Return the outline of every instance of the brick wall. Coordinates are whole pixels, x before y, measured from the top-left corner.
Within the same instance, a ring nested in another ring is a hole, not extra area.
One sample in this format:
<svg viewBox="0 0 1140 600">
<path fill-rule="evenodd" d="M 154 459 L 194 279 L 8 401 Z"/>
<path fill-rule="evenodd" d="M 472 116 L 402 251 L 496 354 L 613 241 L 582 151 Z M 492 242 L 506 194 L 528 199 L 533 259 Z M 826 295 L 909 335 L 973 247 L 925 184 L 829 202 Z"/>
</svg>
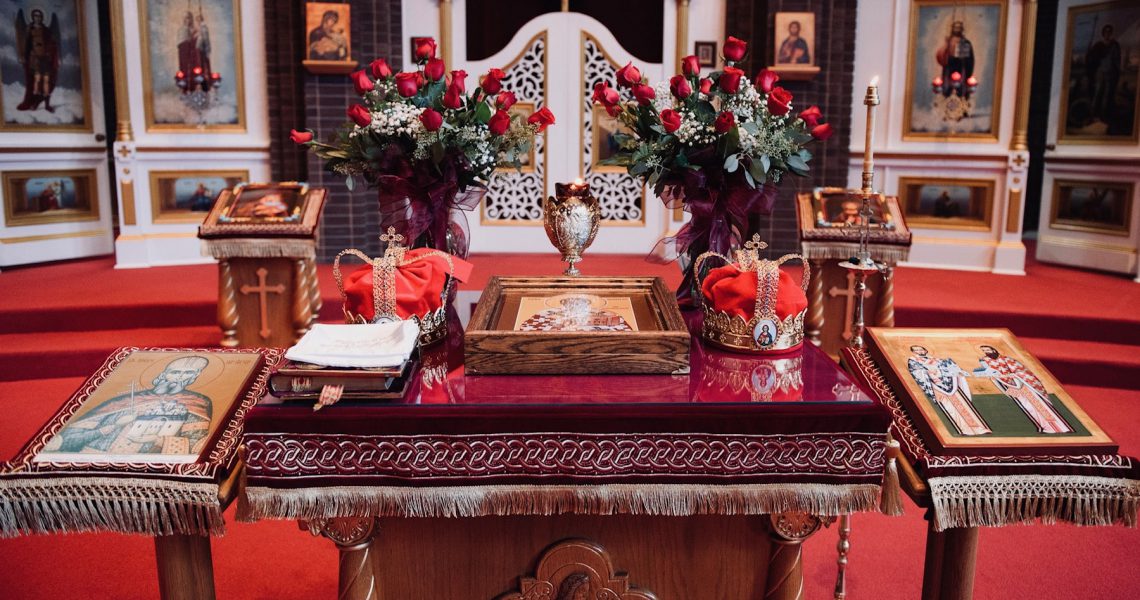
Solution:
<svg viewBox="0 0 1140 600">
<path fill-rule="evenodd" d="M 325 171 L 321 160 L 300 150 L 289 139 L 289 129 L 306 127 L 316 132 L 319 138 L 328 137 L 346 118 L 345 109 L 357 99 L 349 78 L 342 75 L 315 75 L 307 72 L 300 64 L 304 54 L 303 3 L 282 3 L 266 0 L 267 64 L 270 92 L 271 166 L 274 179 L 301 179 L 328 190 L 329 197 L 322 215 L 319 260 L 329 262 L 341 250 L 354 246 L 374 256 L 379 250 L 379 217 L 375 193 L 360 181 L 353 192 L 349 192 L 341 176 Z M 351 0 L 352 11 L 351 36 L 353 57 L 364 67 L 377 57 L 384 57 L 395 70 L 403 66 L 400 0 Z"/>
<path fill-rule="evenodd" d="M 750 75 L 773 63 L 771 38 L 776 12 L 815 12 L 816 46 L 813 50 L 821 71 L 813 80 L 804 82 L 787 81 L 779 83 L 795 95 L 794 106 L 797 111 L 814 104 L 819 106 L 825 118 L 835 129 L 834 135 L 824 143 L 816 142 L 809 146 L 814 155 L 810 176 L 806 178 L 790 176 L 783 181 L 773 216 L 761 219 L 758 225 L 762 235 L 770 246 L 769 253 L 774 256 L 799 250 L 794 198 L 799 191 L 810 191 L 813 187 L 827 185 L 846 185 L 851 132 L 852 84 L 857 3 L 853 0 L 769 0 L 762 2 L 747 0 L 728 0 L 726 14 L 726 34 L 752 41 L 752 69 L 745 69 Z M 766 8 L 767 18 L 763 30 L 757 30 L 760 19 L 754 15 Z"/>
</svg>

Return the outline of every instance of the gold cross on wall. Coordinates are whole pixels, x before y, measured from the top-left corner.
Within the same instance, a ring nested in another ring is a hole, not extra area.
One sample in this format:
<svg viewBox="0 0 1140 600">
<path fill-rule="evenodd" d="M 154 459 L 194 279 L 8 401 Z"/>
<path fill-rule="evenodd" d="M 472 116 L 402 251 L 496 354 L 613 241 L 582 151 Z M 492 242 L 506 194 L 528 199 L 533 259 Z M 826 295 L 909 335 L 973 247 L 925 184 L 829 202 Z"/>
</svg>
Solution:
<svg viewBox="0 0 1140 600">
<path fill-rule="evenodd" d="M 125 146 L 120 146 L 117 152 L 122 159 L 125 160 L 130 156 L 131 152 L 128 147 L 124 145 Z"/>
<path fill-rule="evenodd" d="M 1027 162 L 1023 156 L 1019 154 L 1012 159 L 1012 163 L 1017 167 L 1021 167 L 1023 165 Z"/>
<path fill-rule="evenodd" d="M 284 284 L 279 284 L 272 286 L 268 286 L 266 281 L 268 273 L 267 269 L 263 267 L 257 270 L 258 282 L 257 286 L 244 285 L 240 288 L 240 292 L 244 295 L 255 293 L 259 294 L 260 322 L 260 329 L 259 334 L 262 339 L 268 339 L 273 332 L 268 326 L 267 303 L 267 293 L 283 294 L 285 290 Z"/>
<path fill-rule="evenodd" d="M 856 297 L 855 288 L 855 275 L 853 271 L 848 271 L 846 276 L 847 280 L 847 286 L 845 289 L 833 286 L 828 292 L 828 295 L 833 298 L 842 296 L 845 297 L 845 306 L 844 329 L 841 337 L 848 342 L 853 336 L 854 301 Z M 869 298 L 872 294 L 871 289 L 866 289 L 863 295 L 864 298 Z"/>
</svg>

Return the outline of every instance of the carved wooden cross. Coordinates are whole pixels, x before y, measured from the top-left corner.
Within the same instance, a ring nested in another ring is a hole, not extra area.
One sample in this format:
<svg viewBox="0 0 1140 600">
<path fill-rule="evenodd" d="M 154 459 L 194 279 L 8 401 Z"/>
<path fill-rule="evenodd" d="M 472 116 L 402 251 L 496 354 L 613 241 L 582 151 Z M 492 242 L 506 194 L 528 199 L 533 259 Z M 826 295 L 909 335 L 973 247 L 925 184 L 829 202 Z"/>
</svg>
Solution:
<svg viewBox="0 0 1140 600">
<path fill-rule="evenodd" d="M 846 297 L 845 306 L 844 329 L 841 337 L 848 342 L 854 334 L 852 329 L 854 313 L 854 301 L 856 297 L 855 289 L 855 273 L 849 270 L 846 277 L 848 286 L 844 289 L 833 286 L 828 292 L 829 296 L 833 298 L 841 296 Z M 864 293 L 863 298 L 869 298 L 872 294 L 871 290 L 867 289 Z"/>
<path fill-rule="evenodd" d="M 267 302 L 267 293 L 283 294 L 285 290 L 284 284 L 278 284 L 274 286 L 268 286 L 266 281 L 268 273 L 267 269 L 264 267 L 257 269 L 258 282 L 257 286 L 245 285 L 241 286 L 240 291 L 244 296 L 253 293 L 259 294 L 260 317 L 260 322 L 261 328 L 259 332 L 260 337 L 264 339 L 268 339 L 272 332 L 268 325 Z"/>
</svg>

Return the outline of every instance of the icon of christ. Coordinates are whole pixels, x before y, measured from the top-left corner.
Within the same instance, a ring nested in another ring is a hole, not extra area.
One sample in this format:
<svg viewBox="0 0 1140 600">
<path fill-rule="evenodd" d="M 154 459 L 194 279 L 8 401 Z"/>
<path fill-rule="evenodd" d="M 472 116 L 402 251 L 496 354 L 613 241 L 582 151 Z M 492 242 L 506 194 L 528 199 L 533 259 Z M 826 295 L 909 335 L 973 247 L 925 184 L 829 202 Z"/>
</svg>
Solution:
<svg viewBox="0 0 1140 600">
<path fill-rule="evenodd" d="M 968 375 L 953 359 L 947 358 L 941 359 L 931 356 L 925 347 L 918 345 L 910 346 L 912 356 L 908 359 L 907 368 L 911 375 L 929 400 L 940 408 L 960 434 L 972 436 L 992 433 L 991 429 L 973 405 L 971 392 L 966 379 Z"/>
<path fill-rule="evenodd" d="M 45 447 L 44 453 L 134 455 L 198 455 L 205 443 L 211 420 L 212 403 L 210 398 L 188 388 L 208 365 L 208 359 L 202 356 L 184 356 L 173 360 L 153 379 L 153 388 L 139 391 L 134 389 L 109 399 L 87 413 L 69 422 Z"/>
<path fill-rule="evenodd" d="M 1040 433 L 1047 434 L 1070 433 L 1074 430 L 1056 410 L 1042 381 L 1017 359 L 1001 355 L 993 346 L 981 344 L 978 348 L 984 356 L 979 360 L 980 367 L 974 370 L 975 376 L 990 377 L 996 387 L 1016 403 L 1037 428 Z"/>
</svg>

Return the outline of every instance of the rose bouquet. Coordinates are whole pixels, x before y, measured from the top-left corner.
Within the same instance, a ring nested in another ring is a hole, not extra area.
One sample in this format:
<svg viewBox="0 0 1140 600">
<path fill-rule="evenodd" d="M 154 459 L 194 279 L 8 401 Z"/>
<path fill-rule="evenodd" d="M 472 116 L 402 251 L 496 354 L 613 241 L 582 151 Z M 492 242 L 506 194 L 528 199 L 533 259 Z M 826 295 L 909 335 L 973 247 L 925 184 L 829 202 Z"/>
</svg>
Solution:
<svg viewBox="0 0 1140 600">
<path fill-rule="evenodd" d="M 788 173 L 806 176 L 812 156 L 805 146 L 814 139 L 825 140 L 832 134 L 831 124 L 822 123 L 819 108 L 814 106 L 795 114 L 792 107 L 792 93 L 776 85 L 780 77 L 769 69 L 762 70 L 753 82 L 735 64 L 745 56 L 748 44 L 731 36 L 724 46 L 725 68 L 702 79 L 696 55 L 682 60 L 682 73 L 653 88 L 631 63 L 616 72 L 616 89 L 603 82 L 594 87 L 593 100 L 628 127 L 631 133 L 614 135 L 619 150 L 606 162 L 626 166 L 630 175 L 642 178 L 670 208 L 680 205 L 692 216 L 673 238 L 666 238 L 655 253 L 670 258 L 683 254 L 691 259 L 708 250 L 728 254 L 747 233 L 749 215 L 770 213 L 777 191 L 776 184 Z M 694 282 L 691 261 L 685 261 L 685 280 L 678 292 L 679 299 L 687 300 Z"/>
<path fill-rule="evenodd" d="M 345 176 L 350 191 L 359 177 L 378 190 L 382 231 L 393 225 L 413 246 L 427 246 L 466 255 L 465 231 L 461 243 L 448 243 L 451 213 L 477 206 L 496 167 L 505 163 L 519 167 L 535 136 L 554 123 L 554 115 L 545 107 L 525 120 L 509 111 L 516 100 L 514 93 L 503 89 L 504 71 L 489 69 L 475 89 L 467 92 L 467 73 L 458 69 L 447 74 L 445 63 L 436 56 L 435 40 L 425 39 L 415 47 L 417 70 L 395 73 L 383 59 L 374 60 L 368 68 L 350 75 L 356 92 L 362 100 L 347 107 L 348 120 L 328 143 L 316 141 L 311 131 L 292 131 L 293 141 L 307 146 L 323 160 L 328 170 Z"/>
</svg>

